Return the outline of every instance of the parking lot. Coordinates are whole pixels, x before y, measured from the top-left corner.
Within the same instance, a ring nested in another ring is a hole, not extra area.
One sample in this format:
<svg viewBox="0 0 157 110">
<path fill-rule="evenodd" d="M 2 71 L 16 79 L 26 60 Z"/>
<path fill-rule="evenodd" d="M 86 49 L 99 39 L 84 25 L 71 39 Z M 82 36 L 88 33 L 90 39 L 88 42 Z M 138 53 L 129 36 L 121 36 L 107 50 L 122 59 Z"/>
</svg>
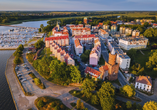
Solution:
<svg viewBox="0 0 157 110">
<path fill-rule="evenodd" d="M 39 88 L 34 84 L 33 80 L 29 75 L 28 73 L 31 72 L 30 68 L 25 64 L 20 64 L 22 65 L 18 65 L 16 68 L 16 72 L 19 80 L 22 84 L 24 88 L 27 92 L 31 92 L 32 93 L 37 90 L 39 89 L 41 88 Z"/>
</svg>

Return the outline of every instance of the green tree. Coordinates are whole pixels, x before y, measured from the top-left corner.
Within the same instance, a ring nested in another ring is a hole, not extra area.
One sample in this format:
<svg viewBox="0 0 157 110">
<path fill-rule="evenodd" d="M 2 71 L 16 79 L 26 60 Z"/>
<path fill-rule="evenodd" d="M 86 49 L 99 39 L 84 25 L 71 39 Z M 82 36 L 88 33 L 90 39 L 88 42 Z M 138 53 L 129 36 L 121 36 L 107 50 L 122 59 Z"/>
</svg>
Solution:
<svg viewBox="0 0 157 110">
<path fill-rule="evenodd" d="M 19 57 L 15 57 L 14 62 L 14 64 L 20 64 L 21 62 L 20 58 Z"/>
<path fill-rule="evenodd" d="M 134 86 L 132 84 L 130 85 L 125 85 L 121 88 L 120 89 L 121 94 L 123 94 L 129 97 L 135 96 L 136 93 L 135 90 Z"/>
<path fill-rule="evenodd" d="M 81 100 L 79 98 L 77 101 L 76 107 L 77 105 L 77 109 L 80 109 L 81 105 Z"/>
<path fill-rule="evenodd" d="M 132 107 L 132 105 L 131 101 L 127 101 L 126 104 L 126 106 L 128 109 Z"/>
<path fill-rule="evenodd" d="M 22 51 L 21 50 L 17 50 L 12 54 L 16 57 L 21 57 L 22 55 Z"/>
<path fill-rule="evenodd" d="M 147 22 L 146 21 L 143 25 L 145 28 L 150 27 L 148 26 L 152 26 Z"/>
<path fill-rule="evenodd" d="M 98 105 L 99 104 L 99 100 L 97 95 L 92 95 L 91 99 L 91 103 L 94 105 Z"/>
<path fill-rule="evenodd" d="M 34 78 L 34 81 L 36 85 L 40 85 L 41 84 L 41 80 L 38 78 Z"/>
<path fill-rule="evenodd" d="M 24 51 L 22 50 L 24 50 L 24 46 L 21 44 L 20 44 L 17 49 L 18 50 Z"/>
<path fill-rule="evenodd" d="M 81 110 L 85 109 L 84 104 L 82 101 L 81 104 L 80 108 Z"/>
<path fill-rule="evenodd" d="M 81 76 L 80 72 L 76 66 L 72 66 L 70 67 L 71 71 L 70 75 L 72 79 L 72 82 L 77 83 L 75 82 L 79 83 L 81 80 Z"/>
<path fill-rule="evenodd" d="M 41 100 L 40 100 L 37 102 L 37 106 L 40 108 L 44 106 L 44 102 Z"/>
<path fill-rule="evenodd" d="M 43 47 L 45 44 L 42 40 L 39 40 L 34 44 L 35 48 L 39 49 Z"/>
<path fill-rule="evenodd" d="M 157 102 L 153 101 L 148 101 L 150 102 L 146 102 L 143 106 L 143 110 L 157 110 Z"/>
<path fill-rule="evenodd" d="M 40 28 L 43 29 L 44 27 L 43 23 L 42 25 L 41 23 Z"/>
<path fill-rule="evenodd" d="M 88 98 L 89 98 L 93 95 L 92 94 L 91 92 L 95 90 L 95 87 L 96 85 L 92 79 L 90 79 L 86 78 L 83 82 L 81 87 L 79 88 L 81 88 L 81 92 Z"/>
<path fill-rule="evenodd" d="M 112 109 L 114 105 L 114 103 L 115 99 L 114 101 L 115 91 L 113 85 L 109 82 L 105 83 L 107 82 L 104 82 L 101 87 L 97 93 L 100 100 L 100 103 L 103 110 L 112 110 Z"/>
</svg>

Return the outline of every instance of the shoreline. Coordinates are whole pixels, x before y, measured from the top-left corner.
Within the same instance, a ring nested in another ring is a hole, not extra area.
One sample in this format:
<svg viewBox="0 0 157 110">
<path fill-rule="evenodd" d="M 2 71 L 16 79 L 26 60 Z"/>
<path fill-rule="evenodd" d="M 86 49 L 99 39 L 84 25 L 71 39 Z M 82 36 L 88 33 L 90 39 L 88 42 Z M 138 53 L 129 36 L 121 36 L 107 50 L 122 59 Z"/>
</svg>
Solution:
<svg viewBox="0 0 157 110">
<path fill-rule="evenodd" d="M 13 94 L 11 89 L 10 84 L 7 77 L 6 73 L 8 62 L 8 60 L 10 59 L 12 55 L 9 57 L 10 58 L 8 59 L 7 60 L 5 71 L 5 74 L 6 80 L 8 84 L 9 89 L 12 97 L 13 102 L 15 106 L 16 110 L 18 110 L 17 105 L 14 99 Z"/>
<path fill-rule="evenodd" d="M 5 49 L 1 48 L 0 49 L 1 50 L 16 50 L 18 48 L 3 48 Z"/>
</svg>

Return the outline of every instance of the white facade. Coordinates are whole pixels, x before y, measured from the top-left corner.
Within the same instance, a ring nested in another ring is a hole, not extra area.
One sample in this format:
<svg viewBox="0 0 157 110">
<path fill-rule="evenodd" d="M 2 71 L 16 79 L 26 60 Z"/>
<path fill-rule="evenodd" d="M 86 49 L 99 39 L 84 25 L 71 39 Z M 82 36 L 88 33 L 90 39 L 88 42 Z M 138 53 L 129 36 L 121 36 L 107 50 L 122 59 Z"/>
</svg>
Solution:
<svg viewBox="0 0 157 110">
<path fill-rule="evenodd" d="M 129 37 L 127 38 L 123 38 L 119 40 L 119 46 L 124 49 L 126 50 L 130 50 L 132 48 L 138 49 L 145 48 L 147 47 L 148 39 L 146 38 L 135 38 Z"/>
<path fill-rule="evenodd" d="M 150 92 L 151 92 L 151 88 L 152 86 L 151 85 L 147 85 L 142 83 L 136 82 L 135 84 L 135 88 L 136 88 Z"/>
</svg>

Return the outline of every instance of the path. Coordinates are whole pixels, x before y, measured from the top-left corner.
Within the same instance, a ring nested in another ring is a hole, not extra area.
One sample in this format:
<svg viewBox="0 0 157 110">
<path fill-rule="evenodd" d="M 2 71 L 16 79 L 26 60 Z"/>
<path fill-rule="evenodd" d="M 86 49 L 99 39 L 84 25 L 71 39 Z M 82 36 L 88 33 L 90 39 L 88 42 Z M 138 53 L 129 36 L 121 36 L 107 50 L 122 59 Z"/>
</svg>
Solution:
<svg viewBox="0 0 157 110">
<path fill-rule="evenodd" d="M 32 90 L 29 90 L 35 95 L 33 96 L 25 96 L 21 88 L 13 71 L 13 62 L 14 58 L 13 54 L 8 60 L 8 63 L 6 67 L 6 75 L 10 88 L 17 110 L 26 110 L 30 108 L 34 109 L 32 110 L 37 110 L 37 109 L 34 104 L 34 102 L 37 97 L 46 96 L 51 96 L 60 99 L 67 107 L 71 109 L 73 108 L 70 104 L 71 102 L 75 102 L 79 99 L 69 94 L 69 91 L 74 89 L 78 90 L 78 88 L 76 87 L 68 87 L 62 86 L 55 84 L 52 83 L 46 80 L 38 74 L 38 73 L 28 62 L 25 57 L 25 53 L 24 55 L 24 61 L 34 74 L 41 79 L 41 81 L 45 84 L 46 88 L 47 89 L 44 89 L 36 88 L 26 75 L 25 78 L 27 78 L 28 83 L 27 85 L 25 81 L 26 86 L 31 86 Z M 90 105 L 86 103 L 84 103 L 85 107 L 86 107 L 90 110 L 96 110 L 95 108 Z M 23 69 L 22 74 L 24 75 L 25 74 Z"/>
<path fill-rule="evenodd" d="M 142 55 L 145 55 L 141 50 L 140 51 Z"/>
</svg>

